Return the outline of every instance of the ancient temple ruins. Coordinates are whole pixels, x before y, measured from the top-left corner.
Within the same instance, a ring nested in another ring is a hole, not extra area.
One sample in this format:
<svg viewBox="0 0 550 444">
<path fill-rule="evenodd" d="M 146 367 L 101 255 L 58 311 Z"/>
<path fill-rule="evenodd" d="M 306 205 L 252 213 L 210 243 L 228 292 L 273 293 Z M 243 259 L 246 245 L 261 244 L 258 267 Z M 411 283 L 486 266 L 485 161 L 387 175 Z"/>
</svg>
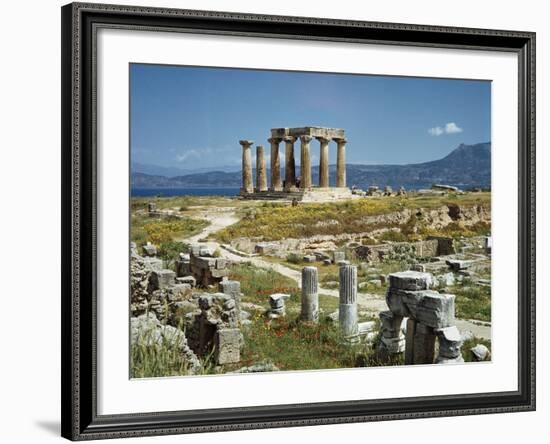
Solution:
<svg viewBox="0 0 550 444">
<path fill-rule="evenodd" d="M 256 145 L 256 185 L 253 184 L 252 147 L 255 141 L 247 140 L 240 140 L 243 149 L 242 156 L 242 179 L 241 196 L 251 198 L 295 198 L 299 200 L 319 200 L 339 198 L 349 198 L 351 194 L 346 182 L 346 165 L 345 154 L 347 141 L 343 129 L 318 127 L 278 128 L 271 129 L 271 136 L 268 140 L 271 146 L 270 177 L 270 184 L 268 185 L 263 145 Z M 312 172 L 310 144 L 314 138 L 320 142 L 319 155 L 319 177 L 318 184 L 314 185 L 312 179 Z M 331 141 L 336 142 L 337 151 L 336 180 L 335 186 L 331 187 L 329 181 L 329 145 Z M 300 139 L 300 162 L 299 175 L 296 174 L 295 142 Z M 281 165 L 280 146 L 283 141 L 285 146 L 285 158 L 284 179 L 281 175 Z"/>
</svg>

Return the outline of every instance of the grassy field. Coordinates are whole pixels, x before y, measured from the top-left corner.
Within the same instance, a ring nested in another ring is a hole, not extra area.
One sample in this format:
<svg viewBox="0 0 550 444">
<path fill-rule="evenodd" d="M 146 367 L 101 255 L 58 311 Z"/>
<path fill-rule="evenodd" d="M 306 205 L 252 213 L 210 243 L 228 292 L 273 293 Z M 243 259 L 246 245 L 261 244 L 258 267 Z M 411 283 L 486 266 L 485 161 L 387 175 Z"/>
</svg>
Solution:
<svg viewBox="0 0 550 444">
<path fill-rule="evenodd" d="M 259 268 L 247 263 L 233 265 L 229 279 L 241 282 L 241 291 L 243 295 L 242 301 L 252 303 L 261 306 L 266 309 L 269 307 L 269 295 L 276 293 L 286 293 L 291 296 L 286 302 L 287 313 L 299 313 L 301 302 L 301 293 L 295 281 L 272 270 L 268 270 Z M 338 299 L 334 297 L 320 294 L 319 298 L 320 304 L 320 308 L 325 315 L 334 312 L 338 307 Z"/>
<path fill-rule="evenodd" d="M 467 207 L 477 205 L 490 209 L 490 193 L 470 193 L 465 195 L 393 197 L 377 199 L 361 199 L 339 202 L 291 206 L 278 203 L 265 203 L 248 208 L 242 207 L 242 219 L 237 223 L 217 233 L 217 238 L 224 242 L 240 237 L 261 238 L 265 240 L 278 240 L 288 238 L 302 238 L 317 235 L 336 235 L 346 233 L 358 233 L 380 228 L 365 220 L 367 216 L 381 215 L 406 209 L 435 208 L 445 205 L 456 204 Z M 401 240 L 412 240 L 420 235 L 435 234 L 469 235 L 488 232 L 489 228 L 484 224 L 466 229 L 458 224 L 452 224 L 442 232 L 427 231 L 418 233 L 418 230 L 408 230 L 405 223 L 403 226 L 396 225 L 404 235 Z M 421 228 L 421 221 L 414 220 L 411 224 Z M 391 226 L 384 223 L 383 227 L 387 228 Z"/>
<path fill-rule="evenodd" d="M 491 288 L 489 287 L 472 284 L 469 280 L 465 280 L 461 285 L 453 286 L 451 292 L 456 295 L 455 303 L 456 311 L 455 313 L 457 318 L 464 319 L 472 319 L 490 322 L 491 320 Z"/>
</svg>

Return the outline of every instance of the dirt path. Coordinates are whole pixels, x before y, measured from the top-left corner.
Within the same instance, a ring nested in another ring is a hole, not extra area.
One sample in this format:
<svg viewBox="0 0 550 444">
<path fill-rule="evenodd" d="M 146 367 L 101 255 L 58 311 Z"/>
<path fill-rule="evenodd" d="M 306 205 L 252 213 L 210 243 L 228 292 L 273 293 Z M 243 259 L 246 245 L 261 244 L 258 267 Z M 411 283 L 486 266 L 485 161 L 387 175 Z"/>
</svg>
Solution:
<svg viewBox="0 0 550 444">
<path fill-rule="evenodd" d="M 195 207 L 198 211 L 196 215 L 196 219 L 203 219 L 208 221 L 209 225 L 203 229 L 200 233 L 190 237 L 177 239 L 179 241 L 187 243 L 197 243 L 202 239 L 206 238 L 211 234 L 221 230 L 239 221 L 239 219 L 236 215 L 234 207 Z M 207 244 L 219 247 L 218 242 L 208 242 Z"/>
<path fill-rule="evenodd" d="M 234 207 L 222 207 L 218 208 L 206 207 L 197 207 L 198 211 L 197 217 L 208 220 L 211 223 L 199 233 L 193 236 L 186 238 L 178 239 L 178 241 L 189 243 L 196 243 L 214 233 L 236 223 L 239 219 L 236 215 Z M 301 273 L 295 270 L 278 263 L 269 262 L 258 257 L 244 257 L 221 248 L 220 243 L 214 241 L 202 242 L 200 243 L 215 250 L 219 249 L 222 257 L 231 261 L 240 263 L 249 262 L 258 268 L 269 269 L 295 281 L 297 286 L 301 288 Z M 388 309 L 384 297 L 379 295 L 366 293 L 358 293 L 358 304 L 361 310 L 377 313 Z M 491 329 L 490 325 L 480 325 L 469 320 L 457 319 L 456 324 L 460 331 L 471 331 L 475 336 L 486 339 L 491 339 Z M 338 290 L 330 289 L 319 287 L 319 293 L 325 295 L 335 297 L 339 297 Z"/>
</svg>

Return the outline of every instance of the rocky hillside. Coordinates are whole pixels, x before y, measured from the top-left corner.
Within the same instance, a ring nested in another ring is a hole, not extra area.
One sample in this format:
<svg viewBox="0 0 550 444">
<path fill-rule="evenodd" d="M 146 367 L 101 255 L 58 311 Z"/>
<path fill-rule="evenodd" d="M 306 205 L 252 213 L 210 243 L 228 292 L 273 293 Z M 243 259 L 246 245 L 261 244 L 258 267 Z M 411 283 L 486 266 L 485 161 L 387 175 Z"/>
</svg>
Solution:
<svg viewBox="0 0 550 444">
<path fill-rule="evenodd" d="M 428 187 L 435 183 L 443 183 L 457 186 L 465 189 L 475 187 L 490 188 L 491 180 L 491 143 L 481 143 L 472 145 L 461 144 L 443 159 L 418 164 L 396 165 L 369 165 L 347 164 L 347 171 L 348 185 L 363 188 L 373 185 L 382 187 L 388 185 L 394 187 L 404 186 L 408 189 L 415 189 Z M 232 172 L 220 171 L 200 172 L 171 178 L 163 176 L 146 174 L 134 168 L 131 178 L 132 188 L 174 188 L 197 187 L 239 187 L 241 183 L 241 171 Z M 335 165 L 330 165 L 330 177 L 331 183 L 335 183 Z M 318 167 L 314 166 L 312 171 L 314 184 L 318 181 Z"/>
</svg>

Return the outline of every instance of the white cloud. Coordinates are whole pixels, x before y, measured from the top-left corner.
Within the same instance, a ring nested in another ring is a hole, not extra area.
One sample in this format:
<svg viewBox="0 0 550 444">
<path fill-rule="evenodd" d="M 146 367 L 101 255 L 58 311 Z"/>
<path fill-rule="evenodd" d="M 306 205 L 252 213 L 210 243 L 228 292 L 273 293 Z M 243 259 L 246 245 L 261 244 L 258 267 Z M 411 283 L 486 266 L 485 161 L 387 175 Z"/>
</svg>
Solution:
<svg viewBox="0 0 550 444">
<path fill-rule="evenodd" d="M 450 123 L 446 123 L 444 127 L 439 126 L 428 129 L 428 133 L 433 136 L 439 136 L 445 134 L 454 134 L 463 132 L 463 129 L 458 126 L 455 122 L 448 122 Z"/>
<path fill-rule="evenodd" d="M 200 150 L 190 149 L 192 150 L 188 150 L 181 154 L 177 155 L 176 154 L 176 158 L 177 162 L 184 162 L 190 159 L 191 158 L 199 158 L 203 153 L 204 155 L 204 151 Z"/>
<path fill-rule="evenodd" d="M 434 127 L 429 129 L 428 132 L 430 135 L 434 136 L 438 136 L 444 133 L 444 129 L 438 126 L 439 127 Z"/>
<path fill-rule="evenodd" d="M 450 122 L 445 125 L 445 132 L 448 134 L 460 133 L 464 130 L 463 129 L 457 126 L 456 123 L 452 122 Z"/>
</svg>

